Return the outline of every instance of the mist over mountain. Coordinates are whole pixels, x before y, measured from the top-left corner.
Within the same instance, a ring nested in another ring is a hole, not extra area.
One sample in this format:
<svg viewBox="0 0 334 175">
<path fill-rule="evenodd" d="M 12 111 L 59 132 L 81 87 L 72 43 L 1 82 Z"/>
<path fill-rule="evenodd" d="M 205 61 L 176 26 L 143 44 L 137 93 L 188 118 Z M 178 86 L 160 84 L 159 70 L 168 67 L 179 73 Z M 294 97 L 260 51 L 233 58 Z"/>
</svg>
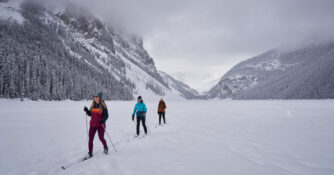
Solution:
<svg viewBox="0 0 334 175">
<path fill-rule="evenodd" d="M 177 80 L 171 76 L 164 72 L 160 71 L 159 72 L 159 73 L 164 80 L 168 82 L 169 86 L 182 96 L 187 99 L 206 99 L 206 96 L 201 94 L 196 90 L 192 88 L 186 84 L 178 80 Z"/>
</svg>

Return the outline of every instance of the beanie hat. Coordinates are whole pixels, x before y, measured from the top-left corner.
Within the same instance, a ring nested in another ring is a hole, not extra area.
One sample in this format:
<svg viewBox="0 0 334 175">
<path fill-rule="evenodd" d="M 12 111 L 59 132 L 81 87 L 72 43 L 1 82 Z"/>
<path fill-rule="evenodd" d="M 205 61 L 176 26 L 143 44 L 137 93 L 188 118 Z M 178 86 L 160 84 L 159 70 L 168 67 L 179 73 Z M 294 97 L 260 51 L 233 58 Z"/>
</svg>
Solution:
<svg viewBox="0 0 334 175">
<path fill-rule="evenodd" d="M 103 93 L 102 92 L 98 92 L 97 95 L 98 96 L 99 96 L 101 100 L 103 97 Z"/>
<path fill-rule="evenodd" d="M 142 97 L 140 96 L 139 95 L 137 99 L 140 99 L 141 101 Z"/>
</svg>

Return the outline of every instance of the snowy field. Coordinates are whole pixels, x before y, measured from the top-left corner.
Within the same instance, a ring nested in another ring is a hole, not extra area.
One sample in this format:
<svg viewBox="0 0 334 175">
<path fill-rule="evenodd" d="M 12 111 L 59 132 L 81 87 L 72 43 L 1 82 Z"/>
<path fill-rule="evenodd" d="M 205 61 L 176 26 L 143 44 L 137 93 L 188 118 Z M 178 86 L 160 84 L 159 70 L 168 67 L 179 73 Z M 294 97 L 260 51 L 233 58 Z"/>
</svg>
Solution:
<svg viewBox="0 0 334 175">
<path fill-rule="evenodd" d="M 107 130 L 111 136 L 118 152 L 113 151 L 106 134 L 105 137 L 109 145 L 110 155 L 102 155 L 102 146 L 96 134 L 94 145 L 94 158 L 74 165 L 63 171 L 60 166 L 71 164 L 87 154 L 87 140 L 85 118 L 83 110 L 84 105 L 89 106 L 90 102 L 86 101 L 38 102 L 0 99 L 0 175 L 42 175 L 53 174 L 102 175 L 106 174 L 125 175 L 228 175 L 274 175 L 278 174 L 297 175 L 329 175 L 334 174 L 334 100 L 284 101 L 167 101 L 167 120 L 168 124 L 162 127 L 156 127 L 158 120 L 156 112 L 157 102 L 146 102 L 149 111 L 147 115 L 149 129 L 151 133 L 145 137 L 133 139 L 135 132 L 135 125 L 131 120 L 131 113 L 135 102 L 107 102 L 110 116 L 107 122 Z"/>
</svg>

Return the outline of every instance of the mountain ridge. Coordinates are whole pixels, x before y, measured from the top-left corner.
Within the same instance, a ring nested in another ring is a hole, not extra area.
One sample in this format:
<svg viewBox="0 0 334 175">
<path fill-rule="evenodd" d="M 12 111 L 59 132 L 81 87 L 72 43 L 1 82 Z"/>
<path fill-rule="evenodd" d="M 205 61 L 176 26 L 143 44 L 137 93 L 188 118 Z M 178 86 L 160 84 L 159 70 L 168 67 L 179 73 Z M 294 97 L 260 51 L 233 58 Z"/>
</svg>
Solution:
<svg viewBox="0 0 334 175">
<path fill-rule="evenodd" d="M 306 46 L 295 49 L 272 49 L 259 55 L 241 62 L 233 67 L 231 70 L 224 74 L 218 83 L 208 91 L 207 96 L 208 99 L 218 98 L 247 99 L 313 99 L 334 98 L 334 80 L 333 82 L 334 74 L 333 70 L 334 68 L 334 42 L 325 42 L 327 43 Z"/>
<path fill-rule="evenodd" d="M 0 96 L 8 98 L 24 98 L 52 100 L 74 99 L 72 100 L 88 99 L 98 91 L 103 91 L 106 99 L 125 100 L 131 100 L 137 95 L 155 98 L 163 96 L 173 98 L 182 98 L 179 94 L 172 91 L 168 84 L 161 76 L 156 68 L 153 60 L 144 48 L 142 38 L 132 34 L 122 33 L 116 30 L 109 24 L 96 17 L 91 13 L 72 4 L 68 4 L 55 8 L 51 8 L 36 1 L 22 1 L 20 6 L 12 6 L 13 1 L 0 2 L 0 8 L 9 9 L 14 9 L 15 13 L 23 17 L 19 21 L 7 15 L 0 18 L 1 29 L 0 34 L 2 40 L 0 53 L 2 54 L 0 62 L 0 90 Z"/>
</svg>

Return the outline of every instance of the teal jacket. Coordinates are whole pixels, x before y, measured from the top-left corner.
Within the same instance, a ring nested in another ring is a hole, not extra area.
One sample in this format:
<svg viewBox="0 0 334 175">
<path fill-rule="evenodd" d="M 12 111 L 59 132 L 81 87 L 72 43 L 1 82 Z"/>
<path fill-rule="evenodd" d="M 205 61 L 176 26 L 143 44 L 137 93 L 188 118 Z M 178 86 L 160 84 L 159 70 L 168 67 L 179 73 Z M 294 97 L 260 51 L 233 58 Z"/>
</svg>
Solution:
<svg viewBox="0 0 334 175">
<path fill-rule="evenodd" d="M 142 102 L 144 101 L 137 103 L 134 108 L 133 113 L 133 115 L 135 115 L 137 111 L 137 115 L 138 117 L 138 113 L 144 113 L 142 112 L 146 113 L 147 111 L 146 105 Z"/>
</svg>

